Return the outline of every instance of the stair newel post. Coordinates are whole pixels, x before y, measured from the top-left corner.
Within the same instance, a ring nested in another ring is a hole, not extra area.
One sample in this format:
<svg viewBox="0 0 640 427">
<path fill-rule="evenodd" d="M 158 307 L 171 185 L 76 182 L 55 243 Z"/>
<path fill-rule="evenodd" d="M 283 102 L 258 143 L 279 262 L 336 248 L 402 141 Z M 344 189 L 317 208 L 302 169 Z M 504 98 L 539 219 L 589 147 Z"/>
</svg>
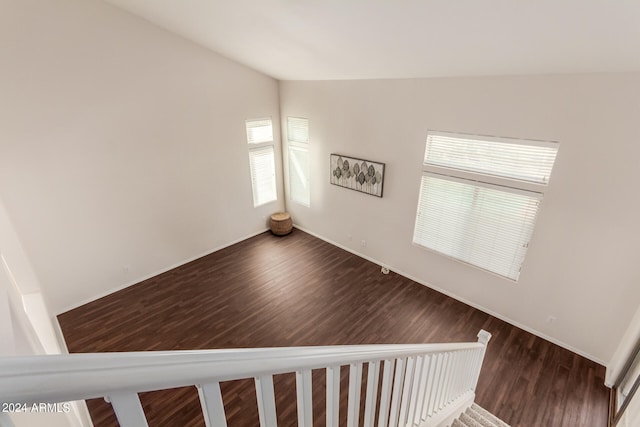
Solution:
<svg viewBox="0 0 640 427">
<path fill-rule="evenodd" d="M 475 391 L 476 389 L 484 358 L 487 346 L 492 336 L 488 331 L 481 329 L 477 335 L 478 339 L 478 343 L 482 344 L 484 346 L 481 350 L 480 357 L 476 367 L 474 375 L 474 379 L 473 390 Z"/>
</svg>

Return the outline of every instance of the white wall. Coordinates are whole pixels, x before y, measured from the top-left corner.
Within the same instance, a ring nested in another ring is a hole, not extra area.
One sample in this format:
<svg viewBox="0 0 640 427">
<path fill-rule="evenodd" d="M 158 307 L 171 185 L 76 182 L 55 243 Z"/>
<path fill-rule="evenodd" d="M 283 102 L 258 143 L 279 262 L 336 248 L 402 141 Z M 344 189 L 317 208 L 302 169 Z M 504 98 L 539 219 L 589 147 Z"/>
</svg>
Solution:
<svg viewBox="0 0 640 427">
<path fill-rule="evenodd" d="M 392 267 L 396 270 L 522 326 L 604 364 L 609 361 L 640 301 L 637 239 L 640 234 L 639 160 L 640 74 L 630 74 L 314 82 L 281 82 L 281 115 L 310 118 L 311 208 L 287 203 L 297 225 Z M 559 141 L 561 147 L 523 269 L 517 284 L 412 245 L 412 239 L 427 129 Z M 387 163 L 383 199 L 329 185 L 329 155 L 333 152 Z M 556 323 L 546 323 L 548 314 L 558 317 Z M 367 247 L 359 245 L 366 238 Z"/>
<path fill-rule="evenodd" d="M 226 59 L 98 0 L 3 0 L 0 18 L 0 94 L 0 195 L 39 279 L 51 312 L 56 313 L 137 280 L 265 229 L 267 215 L 284 207 L 281 201 L 253 209 L 244 119 L 271 116 L 276 124 L 275 135 L 279 135 L 278 84 L 275 80 Z"/>
<path fill-rule="evenodd" d="M 0 355 L 11 356 L 50 354 L 66 353 L 66 348 L 59 341 L 54 329 L 53 320 L 43 298 L 39 281 L 23 248 L 20 240 L 1 200 L 0 201 Z M 71 412 L 56 414 L 12 414 L 11 418 L 16 427 L 38 425 L 65 426 L 92 426 L 85 402 L 72 402 Z M 0 425 L 4 422 L 0 418 Z"/>
<path fill-rule="evenodd" d="M 16 354 L 38 354 L 42 353 L 55 354 L 61 353 L 61 347 L 55 334 L 50 313 L 43 299 L 39 281 L 28 258 L 1 199 L 0 202 L 0 299 L 4 299 L 6 305 L 0 301 L 0 317 L 8 318 L 0 329 L 8 328 L 11 332 L 11 339 L 15 343 L 7 346 L 1 352 L 11 353 L 8 348 L 12 346 Z"/>
</svg>

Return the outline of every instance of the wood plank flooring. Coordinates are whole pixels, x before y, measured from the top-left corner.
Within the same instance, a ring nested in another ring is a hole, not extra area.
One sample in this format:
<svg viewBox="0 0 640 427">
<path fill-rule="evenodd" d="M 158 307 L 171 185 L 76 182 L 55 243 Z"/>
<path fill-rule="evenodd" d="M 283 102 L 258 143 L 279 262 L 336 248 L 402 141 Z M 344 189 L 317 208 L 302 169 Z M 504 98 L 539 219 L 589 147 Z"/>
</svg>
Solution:
<svg viewBox="0 0 640 427">
<path fill-rule="evenodd" d="M 599 365 L 473 308 L 394 273 L 382 275 L 378 266 L 298 230 L 291 234 L 282 238 L 264 233 L 58 316 L 70 352 L 96 352 L 383 343 L 418 343 L 475 341 L 478 330 L 485 329 L 492 333 L 477 391 L 476 402 L 514 426 L 575 426 L 606 427 L 609 390 L 603 385 L 605 369 Z M 150 426 L 204 426 L 195 386 L 140 394 Z M 222 383 L 223 396 L 230 426 L 258 426 L 255 388 L 251 379 Z M 276 376 L 275 383 L 279 426 L 296 426 L 295 380 L 292 374 Z M 87 402 L 94 423 L 97 427 L 118 425 L 111 407 L 100 398 Z M 324 375 L 322 371 L 313 371 L 313 392 L 319 402 L 314 408 L 314 426 L 324 426 Z M 341 424 L 346 422 L 346 369 L 342 369 Z"/>
</svg>

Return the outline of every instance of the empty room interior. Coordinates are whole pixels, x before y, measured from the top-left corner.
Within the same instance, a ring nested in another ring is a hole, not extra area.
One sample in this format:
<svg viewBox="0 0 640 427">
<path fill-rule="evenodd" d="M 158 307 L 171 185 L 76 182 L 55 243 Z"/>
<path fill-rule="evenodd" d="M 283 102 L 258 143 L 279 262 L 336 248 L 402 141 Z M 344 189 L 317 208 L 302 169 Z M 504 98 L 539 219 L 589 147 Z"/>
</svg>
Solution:
<svg viewBox="0 0 640 427">
<path fill-rule="evenodd" d="M 485 408 L 510 426 L 632 426 L 638 373 L 636 359 L 640 337 L 640 196 L 640 3 L 566 0 L 533 2 L 417 0 L 282 1 L 3 0 L 0 13 L 0 362 L 0 395 L 12 396 L 7 380 L 29 356 L 86 353 L 289 348 L 325 346 L 399 345 L 464 344 L 484 354 L 468 406 Z M 427 396 L 431 379 L 464 357 L 427 354 L 418 356 L 314 367 L 306 371 L 272 370 L 266 384 L 262 373 L 215 382 L 228 426 L 476 426 L 464 415 L 437 425 Z M 91 394 L 49 413 L 14 413 L 0 419 L 12 426 L 204 426 L 216 425 L 206 390 L 197 380 L 183 387 L 136 388 L 147 421 L 130 425 L 115 408 L 121 394 Z M 56 381 L 42 382 L 49 396 L 59 392 L 65 377 L 60 371 Z M 407 394 L 410 368 L 416 396 L 403 401 L 401 378 Z"/>
</svg>

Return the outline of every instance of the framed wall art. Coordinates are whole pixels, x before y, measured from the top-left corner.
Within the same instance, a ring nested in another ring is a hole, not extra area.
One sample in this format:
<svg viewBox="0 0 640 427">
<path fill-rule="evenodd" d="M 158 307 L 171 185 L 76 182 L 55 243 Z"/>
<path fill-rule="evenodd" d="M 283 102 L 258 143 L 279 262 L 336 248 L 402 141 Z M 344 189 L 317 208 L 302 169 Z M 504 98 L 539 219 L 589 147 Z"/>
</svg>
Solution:
<svg viewBox="0 0 640 427">
<path fill-rule="evenodd" d="M 383 195 L 384 174 L 385 164 L 362 159 L 354 158 L 338 154 L 330 154 L 330 183 L 336 185 L 379 197 Z"/>
</svg>

